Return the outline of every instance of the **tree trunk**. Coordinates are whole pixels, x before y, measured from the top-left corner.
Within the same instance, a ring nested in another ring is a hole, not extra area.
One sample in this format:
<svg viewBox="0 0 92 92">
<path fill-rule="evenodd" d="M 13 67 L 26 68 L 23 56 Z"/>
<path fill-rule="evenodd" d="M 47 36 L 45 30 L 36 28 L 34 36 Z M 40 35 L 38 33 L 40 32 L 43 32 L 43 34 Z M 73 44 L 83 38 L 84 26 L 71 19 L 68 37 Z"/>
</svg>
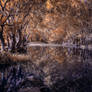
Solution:
<svg viewBox="0 0 92 92">
<path fill-rule="evenodd" d="M 18 31 L 19 36 L 19 40 L 17 44 L 17 48 L 19 48 L 21 46 L 22 38 L 22 34 L 20 28 Z"/>
<path fill-rule="evenodd" d="M 15 48 L 16 43 L 15 34 L 13 32 L 12 39 L 13 39 L 12 44 L 12 48 L 11 52 L 13 52 L 14 54 L 15 50 L 16 46 Z"/>
<path fill-rule="evenodd" d="M 5 26 L 1 26 L 0 33 L 1 46 L 1 51 L 4 51 L 5 45 L 3 34 L 3 27 Z"/>
</svg>

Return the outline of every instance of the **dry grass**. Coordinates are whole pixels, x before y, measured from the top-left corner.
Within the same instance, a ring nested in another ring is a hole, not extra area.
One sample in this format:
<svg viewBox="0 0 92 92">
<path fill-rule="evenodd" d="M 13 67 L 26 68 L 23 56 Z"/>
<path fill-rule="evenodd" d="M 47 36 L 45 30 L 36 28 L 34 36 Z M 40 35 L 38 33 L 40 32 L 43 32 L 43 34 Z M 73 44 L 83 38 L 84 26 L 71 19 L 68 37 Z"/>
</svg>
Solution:
<svg viewBox="0 0 92 92">
<path fill-rule="evenodd" d="M 21 63 L 26 62 L 30 60 L 30 56 L 29 55 L 19 54 L 15 54 L 4 52 L 0 54 L 0 64 L 8 64 L 17 63 Z"/>
</svg>

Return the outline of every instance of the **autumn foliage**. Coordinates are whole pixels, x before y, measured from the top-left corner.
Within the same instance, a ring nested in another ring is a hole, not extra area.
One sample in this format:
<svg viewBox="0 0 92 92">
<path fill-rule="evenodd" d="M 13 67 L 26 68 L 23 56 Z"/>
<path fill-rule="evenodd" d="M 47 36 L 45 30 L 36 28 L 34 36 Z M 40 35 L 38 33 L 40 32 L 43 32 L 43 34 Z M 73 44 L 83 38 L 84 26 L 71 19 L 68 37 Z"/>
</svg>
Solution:
<svg viewBox="0 0 92 92">
<path fill-rule="evenodd" d="M 34 42 L 38 41 L 48 43 L 54 42 L 55 43 L 62 43 L 63 41 L 67 41 L 67 39 L 70 39 L 73 34 L 79 33 L 84 30 L 88 30 L 88 28 L 90 32 L 91 24 L 91 19 L 92 21 L 91 14 L 91 4 L 92 4 L 91 0 L 57 0 L 34 0 L 12 0 L 0 0 L 0 32 L 1 46 L 1 50 L 7 49 L 8 50 L 15 52 L 21 48 L 23 49 L 27 42 Z"/>
</svg>

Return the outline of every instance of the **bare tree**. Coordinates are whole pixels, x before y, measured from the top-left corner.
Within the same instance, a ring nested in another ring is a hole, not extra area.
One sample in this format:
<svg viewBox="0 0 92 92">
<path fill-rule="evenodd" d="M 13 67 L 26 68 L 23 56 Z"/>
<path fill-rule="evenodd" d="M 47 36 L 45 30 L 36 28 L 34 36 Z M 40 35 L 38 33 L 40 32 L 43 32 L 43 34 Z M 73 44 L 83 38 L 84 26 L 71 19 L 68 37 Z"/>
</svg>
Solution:
<svg viewBox="0 0 92 92">
<path fill-rule="evenodd" d="M 28 22 L 29 21 L 25 21 L 26 18 L 29 14 L 29 10 L 30 12 L 31 7 L 26 7 L 25 3 L 27 4 L 31 4 L 29 3 L 30 1 L 31 0 L 24 1 L 26 0 L 19 0 L 21 1 L 13 0 L 15 1 L 9 0 L 0 0 L 0 34 L 1 46 L 1 50 L 3 51 L 5 47 L 4 31 L 5 30 L 8 30 L 4 28 L 6 27 L 6 26 L 11 29 L 11 31 L 12 35 L 11 33 L 12 38 L 11 36 L 10 41 L 11 39 L 13 40 L 12 43 L 12 49 L 15 49 L 16 39 L 15 35 L 16 37 L 16 30 L 19 36 L 19 41 L 17 42 L 17 46 L 19 47 L 21 43 L 22 39 L 21 34 L 22 36 L 22 32 L 21 31 L 25 26 Z M 9 44 L 9 38 L 8 40 L 8 44 Z M 5 32 L 9 33 L 7 31 Z M 24 10 L 25 8 L 25 12 Z"/>
</svg>

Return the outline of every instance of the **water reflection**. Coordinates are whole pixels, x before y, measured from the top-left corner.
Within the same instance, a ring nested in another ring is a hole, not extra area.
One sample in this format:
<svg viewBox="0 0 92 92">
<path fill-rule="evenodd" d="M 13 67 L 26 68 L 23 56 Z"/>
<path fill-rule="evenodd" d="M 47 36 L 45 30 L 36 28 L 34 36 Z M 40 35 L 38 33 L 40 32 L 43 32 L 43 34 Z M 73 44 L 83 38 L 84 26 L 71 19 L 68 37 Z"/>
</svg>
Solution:
<svg viewBox="0 0 92 92">
<path fill-rule="evenodd" d="M 43 60 L 46 59 L 48 60 L 49 59 L 47 58 L 52 59 L 60 63 L 65 62 L 63 61 L 74 62 L 76 61 L 77 62 L 84 62 L 84 64 L 87 60 L 87 62 L 91 62 L 92 57 L 91 53 L 92 55 L 92 51 L 88 49 L 84 49 L 71 47 L 61 47 L 63 46 L 59 47 L 49 47 L 51 46 L 47 47 L 42 47 L 39 46 L 35 47 L 30 47 L 28 50 L 30 54 L 32 60 L 33 59 L 38 60 L 39 57 L 39 60 L 43 58 Z M 46 58 L 43 57 L 47 56 L 46 57 Z"/>
<path fill-rule="evenodd" d="M 71 47 L 65 46 L 67 47 L 56 47 L 58 46 L 50 47 L 51 46 L 47 47 L 37 46 L 33 46 L 29 48 L 28 49 L 28 55 L 30 55 L 30 58 L 29 63 L 27 60 L 26 63 L 20 63 L 20 65 L 23 69 L 23 74 L 26 75 L 24 74 L 30 75 L 28 74 L 33 74 L 38 77 L 42 77 L 42 79 L 44 83 L 44 85 L 49 85 L 47 86 L 52 87 L 53 90 L 59 90 L 60 91 L 55 91 L 53 92 L 58 92 L 65 90 L 64 92 L 83 92 L 87 92 L 91 84 L 89 86 L 86 82 L 91 83 L 90 81 L 92 81 L 92 51 L 88 49 L 84 49 Z M 4 71 L 4 75 L 6 75 L 7 77 L 9 70 L 10 72 L 10 68 L 8 68 Z M 16 65 L 13 66 L 17 68 L 17 67 L 19 64 L 19 63 Z M 0 80 L 2 76 L 1 74 L 3 73 L 0 73 Z M 84 88 L 85 87 L 87 88 L 86 91 L 84 91 Z M 76 90 L 74 91 L 70 91 L 71 90 Z M 54 88 L 57 87 L 57 89 Z M 69 91 L 65 91 L 68 90 L 70 90 Z M 83 91 L 79 91 L 82 90 L 83 90 Z M 89 92 L 91 92 L 90 90 Z"/>
</svg>

